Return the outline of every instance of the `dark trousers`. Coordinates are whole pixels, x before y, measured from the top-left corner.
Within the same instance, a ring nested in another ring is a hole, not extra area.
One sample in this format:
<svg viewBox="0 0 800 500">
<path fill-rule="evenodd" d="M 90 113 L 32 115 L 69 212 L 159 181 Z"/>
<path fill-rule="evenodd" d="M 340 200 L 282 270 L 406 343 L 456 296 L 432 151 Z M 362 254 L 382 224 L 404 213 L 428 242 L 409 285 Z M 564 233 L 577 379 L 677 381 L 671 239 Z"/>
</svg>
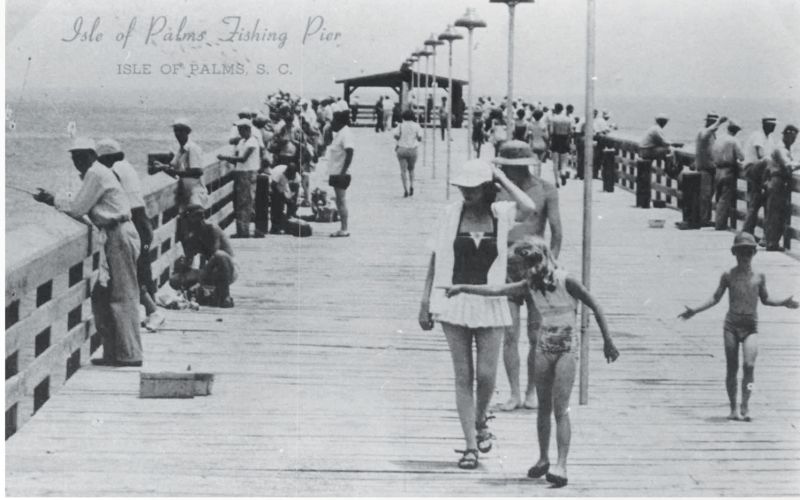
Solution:
<svg viewBox="0 0 800 500">
<path fill-rule="evenodd" d="M 293 193 L 291 197 L 287 198 L 285 193 L 279 188 L 277 184 L 273 183 L 270 194 L 270 218 L 272 226 L 272 232 L 278 232 L 281 230 L 286 230 L 288 218 L 295 216 L 297 209 L 296 197 L 299 190 L 299 185 L 295 184 L 291 185 Z"/>
<path fill-rule="evenodd" d="M 249 227 L 253 212 L 253 202 L 254 198 L 255 184 L 257 173 L 256 171 L 233 171 L 234 181 L 235 202 L 234 204 L 236 224 L 236 233 L 239 235 L 249 235 Z"/>
<path fill-rule="evenodd" d="M 700 221 L 702 225 L 710 224 L 711 219 L 713 202 L 715 174 L 713 169 L 699 170 L 701 176 L 700 191 L 699 195 L 700 199 Z"/>
<path fill-rule="evenodd" d="M 718 167 L 716 172 L 715 183 L 716 202 L 715 213 L 715 229 L 726 229 L 731 216 L 735 217 L 736 195 L 736 187 L 737 179 L 735 173 L 735 167 Z"/>
<path fill-rule="evenodd" d="M 743 225 L 743 231 L 753 234 L 758 222 L 758 214 L 761 208 L 765 207 L 766 199 L 766 194 L 762 184 L 751 181 L 748 181 L 748 204 L 747 215 Z"/>
<path fill-rule="evenodd" d="M 774 248 L 779 247 L 780 240 L 783 235 L 788 214 L 787 211 L 787 204 L 789 193 L 787 182 L 783 179 L 777 176 L 772 176 L 767 183 L 766 192 L 765 219 L 764 230 L 767 248 Z"/>
</svg>

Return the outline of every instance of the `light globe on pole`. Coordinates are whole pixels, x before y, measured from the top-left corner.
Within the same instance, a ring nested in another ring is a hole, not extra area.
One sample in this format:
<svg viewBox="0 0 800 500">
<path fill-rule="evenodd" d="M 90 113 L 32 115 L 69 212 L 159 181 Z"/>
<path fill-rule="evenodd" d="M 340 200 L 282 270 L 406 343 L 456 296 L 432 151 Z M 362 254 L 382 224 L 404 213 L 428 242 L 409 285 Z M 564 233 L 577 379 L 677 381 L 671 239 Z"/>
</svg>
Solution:
<svg viewBox="0 0 800 500">
<path fill-rule="evenodd" d="M 514 22 L 515 8 L 517 4 L 526 3 L 533 3 L 535 0 L 488 0 L 492 3 L 499 3 L 506 4 L 509 9 L 508 49 L 508 77 L 506 102 L 507 122 L 507 137 L 512 138 L 513 124 L 514 120 L 512 103 L 513 101 L 513 65 L 514 43 Z"/>
<path fill-rule="evenodd" d="M 445 110 L 447 119 L 446 172 L 446 197 L 449 201 L 450 189 L 451 146 L 452 113 L 455 108 L 452 85 L 452 47 L 453 41 L 463 39 L 462 35 L 456 31 L 452 25 L 448 25 L 445 31 L 438 36 L 439 40 L 448 42 L 448 89 L 449 109 Z"/>
<path fill-rule="evenodd" d="M 462 16 L 455 21 L 455 26 L 468 29 L 468 77 L 467 81 L 468 101 L 467 105 L 469 110 L 467 121 L 467 148 L 468 154 L 467 158 L 471 160 L 472 154 L 472 117 L 474 113 L 472 95 L 472 66 L 473 38 L 473 33 L 474 29 L 487 27 L 487 23 L 478 16 L 473 8 L 468 8 L 463 16 Z"/>
<path fill-rule="evenodd" d="M 433 63 L 433 67 L 432 71 L 433 75 L 433 79 L 431 84 L 433 100 L 435 102 L 437 84 L 436 65 L 436 48 L 439 46 L 444 44 L 444 42 L 439 40 L 436 35 L 432 33 L 429 38 L 423 44 L 430 49 L 432 53 Z M 435 127 L 431 127 L 432 149 L 432 176 L 435 180 L 436 172 L 436 152 Z M 426 112 L 426 122 L 427 120 L 427 115 L 428 111 L 426 102 L 425 108 Z"/>
</svg>

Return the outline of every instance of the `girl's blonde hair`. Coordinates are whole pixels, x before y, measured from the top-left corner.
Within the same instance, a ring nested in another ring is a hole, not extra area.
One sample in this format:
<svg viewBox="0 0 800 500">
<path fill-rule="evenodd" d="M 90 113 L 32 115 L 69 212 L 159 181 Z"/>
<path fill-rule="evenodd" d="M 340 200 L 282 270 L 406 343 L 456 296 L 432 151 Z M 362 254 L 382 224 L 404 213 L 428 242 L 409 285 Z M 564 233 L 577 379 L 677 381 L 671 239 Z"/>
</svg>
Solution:
<svg viewBox="0 0 800 500">
<path fill-rule="evenodd" d="M 549 246 L 543 238 L 536 236 L 526 236 L 511 245 L 509 249 L 508 266 L 507 272 L 511 279 L 516 281 L 524 279 L 527 271 L 543 262 L 545 266 L 548 276 L 558 267 Z"/>
</svg>

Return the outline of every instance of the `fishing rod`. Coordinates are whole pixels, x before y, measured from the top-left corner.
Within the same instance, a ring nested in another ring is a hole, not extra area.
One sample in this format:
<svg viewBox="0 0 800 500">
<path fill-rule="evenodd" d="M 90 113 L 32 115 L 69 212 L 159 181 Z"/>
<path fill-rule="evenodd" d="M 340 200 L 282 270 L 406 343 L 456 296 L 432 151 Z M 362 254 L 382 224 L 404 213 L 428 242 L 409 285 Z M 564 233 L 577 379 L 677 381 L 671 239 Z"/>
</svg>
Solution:
<svg viewBox="0 0 800 500">
<path fill-rule="evenodd" d="M 6 187 L 17 191 L 36 196 L 39 193 L 31 191 L 28 189 L 13 185 L 7 184 L 6 183 Z"/>
</svg>

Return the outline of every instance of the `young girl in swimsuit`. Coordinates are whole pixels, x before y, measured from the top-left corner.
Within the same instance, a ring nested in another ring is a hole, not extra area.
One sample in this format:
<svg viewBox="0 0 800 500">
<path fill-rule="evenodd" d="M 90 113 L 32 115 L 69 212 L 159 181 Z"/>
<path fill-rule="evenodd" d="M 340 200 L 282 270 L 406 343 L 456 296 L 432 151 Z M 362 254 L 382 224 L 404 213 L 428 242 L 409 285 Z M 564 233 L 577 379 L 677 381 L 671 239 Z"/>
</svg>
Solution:
<svg viewBox="0 0 800 500">
<path fill-rule="evenodd" d="M 577 344 L 576 312 L 578 300 L 585 303 L 594 313 L 604 340 L 604 354 L 608 362 L 616 361 L 619 354 L 611 339 L 603 312 L 592 295 L 581 283 L 556 266 L 548 245 L 542 238 L 529 236 L 515 243 L 509 250 L 509 268 L 515 268 L 515 261 L 522 260 L 524 270 L 524 276 L 514 276 L 515 282 L 499 286 L 485 285 L 454 285 L 446 289 L 447 296 L 452 297 L 462 293 L 486 296 L 518 296 L 530 293 L 542 319 L 540 334 L 535 354 L 534 377 L 538 399 L 537 427 L 540 452 L 540 458 L 528 472 L 528 477 L 537 478 L 546 475 L 546 480 L 559 488 L 567 484 L 566 464 L 571 432 L 569 413 L 569 401 L 576 372 L 576 360 L 579 350 Z M 551 424 L 551 413 L 555 413 L 558 456 L 556 465 L 551 469 L 548 454 Z"/>
<path fill-rule="evenodd" d="M 730 404 L 730 413 L 727 419 L 750 421 L 749 410 L 749 402 L 754 382 L 754 366 L 758 350 L 757 334 L 757 307 L 759 298 L 762 304 L 772 306 L 781 306 L 793 309 L 798 308 L 798 302 L 791 297 L 781 301 L 769 299 L 764 274 L 752 270 L 751 263 L 757 247 L 754 235 L 740 231 L 735 237 L 731 251 L 737 260 L 737 265 L 722 274 L 718 287 L 709 301 L 694 309 L 687 306 L 685 311 L 678 316 L 685 320 L 717 304 L 721 299 L 727 289 L 729 289 L 729 310 L 725 318 L 723 331 L 727 370 L 726 387 Z M 743 359 L 742 400 L 739 414 L 736 407 L 737 397 L 737 375 L 739 364 L 739 344 L 743 344 Z"/>
</svg>

